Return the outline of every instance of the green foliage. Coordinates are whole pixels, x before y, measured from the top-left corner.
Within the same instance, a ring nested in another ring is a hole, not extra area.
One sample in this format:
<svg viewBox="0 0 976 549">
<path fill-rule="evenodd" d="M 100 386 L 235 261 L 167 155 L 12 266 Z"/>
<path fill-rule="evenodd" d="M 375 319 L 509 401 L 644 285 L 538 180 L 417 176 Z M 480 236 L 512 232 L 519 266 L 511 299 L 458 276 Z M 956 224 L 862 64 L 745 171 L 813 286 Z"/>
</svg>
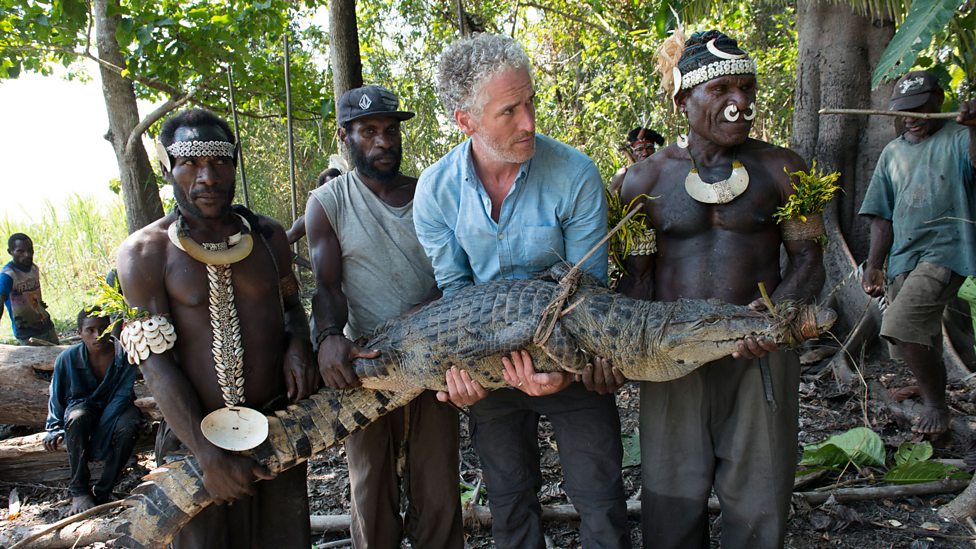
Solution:
<svg viewBox="0 0 976 549">
<path fill-rule="evenodd" d="M 907 442 L 902 443 L 896 451 L 894 455 L 894 461 L 896 466 L 904 465 L 916 462 L 920 462 L 930 459 L 933 455 L 933 449 L 931 443 L 924 441 L 919 443 Z"/>
<path fill-rule="evenodd" d="M 635 431 L 633 435 L 622 435 L 623 456 L 622 463 L 623 468 L 635 467 L 641 465 L 641 454 L 639 433 Z"/>
<path fill-rule="evenodd" d="M 879 436 L 872 430 L 865 427 L 859 427 L 837 435 L 832 436 L 823 442 L 811 445 L 805 446 L 800 465 L 816 465 L 843 468 L 850 462 L 859 465 L 868 465 L 884 467 L 885 459 L 884 445 Z"/>
<path fill-rule="evenodd" d="M 778 223 L 795 218 L 806 222 L 808 216 L 821 213 L 833 197 L 835 193 L 842 189 L 836 182 L 840 176 L 840 172 L 827 173 L 817 169 L 816 160 L 814 160 L 808 172 L 800 171 L 788 172 L 784 166 L 784 170 L 791 179 L 791 184 L 795 192 L 788 199 L 787 203 L 777 209 L 774 216 Z"/>
<path fill-rule="evenodd" d="M 906 18 L 898 29 L 879 60 L 872 76 L 871 88 L 876 89 L 885 79 L 894 79 L 908 72 L 912 67 L 919 53 L 930 45 L 935 34 L 946 28 L 960 6 L 959 0 L 914 0 Z"/>
<path fill-rule="evenodd" d="M 96 306 L 101 307 L 97 316 L 111 318 L 115 320 L 105 331 L 110 332 L 114 324 L 120 321 L 124 322 L 139 319 L 150 315 L 146 312 L 140 312 L 138 309 L 129 307 L 123 296 L 117 276 L 111 285 L 107 284 L 104 279 L 100 278 L 95 281 L 98 292 L 92 307 L 87 308 L 89 311 Z"/>
<path fill-rule="evenodd" d="M 884 468 L 886 462 L 884 445 L 880 438 L 873 430 L 863 427 L 858 427 L 841 434 L 835 435 L 820 443 L 811 445 L 805 447 L 800 465 L 816 469 L 842 470 L 852 463 L 859 466 L 871 466 Z M 933 453 L 932 445 L 927 442 L 914 443 L 904 442 L 893 454 L 894 465 L 883 476 L 884 481 L 899 484 L 906 484 L 947 479 L 968 479 L 969 475 L 955 467 L 931 460 Z M 803 469 L 796 474 L 808 474 L 811 469 Z"/>
<path fill-rule="evenodd" d="M 608 243 L 609 257 L 618 270 L 624 271 L 623 262 L 648 226 L 646 216 L 643 211 L 638 211 L 615 232 L 611 235 Z M 611 230 L 618 225 L 635 206 L 639 202 L 651 198 L 644 194 L 638 195 L 627 205 L 623 204 L 619 195 L 606 188 L 605 193 L 608 203 L 608 230 Z"/>
<path fill-rule="evenodd" d="M 283 73 L 283 36 L 290 35 L 292 100 L 297 118 L 318 119 L 323 103 L 332 100 L 327 73 L 314 61 L 325 45 L 326 36 L 320 28 L 294 23 L 309 19 L 312 7 L 325 2 L 276 0 L 254 1 L 230 0 L 218 4 L 203 0 L 181 1 L 115 0 L 109 4 L 110 15 L 117 18 L 116 39 L 125 64 L 116 68 L 133 81 L 136 94 L 140 99 L 155 100 L 186 92 L 193 92 L 192 102 L 223 113 L 229 112 L 227 67 L 233 70 L 239 111 L 243 114 L 258 117 L 283 116 L 285 109 Z M 95 57 L 93 29 L 100 14 L 94 13 L 93 4 L 72 0 L 56 0 L 52 2 L 13 2 L 6 0 L 0 10 L 0 78 L 16 77 L 23 69 L 48 74 L 55 63 L 70 66 L 75 60 Z"/>
<path fill-rule="evenodd" d="M 94 302 L 97 285 L 86 282 L 102 278 L 115 264 L 115 252 L 127 233 L 123 206 L 120 200 L 100 206 L 93 199 L 72 195 L 59 207 L 47 203 L 45 214 L 41 219 L 28 223 L 0 217 L 0 234 L 8 235 L 14 232 L 24 232 L 33 239 L 35 251 L 35 262 L 40 268 L 43 297 L 57 326 L 67 326 L 73 331 L 78 311 Z M 0 340 L 12 337 L 9 321 L 6 317 L 0 322 Z"/>
</svg>

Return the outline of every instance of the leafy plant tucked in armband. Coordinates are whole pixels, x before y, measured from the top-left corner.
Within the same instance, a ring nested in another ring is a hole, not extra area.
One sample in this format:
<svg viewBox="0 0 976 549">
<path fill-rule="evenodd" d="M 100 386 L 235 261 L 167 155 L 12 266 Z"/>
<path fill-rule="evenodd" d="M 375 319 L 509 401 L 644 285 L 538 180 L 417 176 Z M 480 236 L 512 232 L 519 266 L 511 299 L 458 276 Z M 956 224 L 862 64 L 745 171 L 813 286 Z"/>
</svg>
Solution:
<svg viewBox="0 0 976 549">
<path fill-rule="evenodd" d="M 790 231 L 798 236 L 785 238 L 794 240 L 815 239 L 822 245 L 826 245 L 826 237 L 823 233 L 822 219 L 811 220 L 811 217 L 822 213 L 836 192 L 843 190 L 836 183 L 840 176 L 840 172 L 827 173 L 817 169 L 817 164 L 815 159 L 808 172 L 801 171 L 789 172 L 784 166 L 784 170 L 790 178 L 792 187 L 796 191 L 788 199 L 786 203 L 774 212 L 774 217 L 779 224 L 784 224 L 784 233 Z"/>
<path fill-rule="evenodd" d="M 897 484 L 908 484 L 935 481 L 945 479 L 968 479 L 970 475 L 956 467 L 932 460 L 933 448 L 929 442 L 903 442 L 893 454 L 893 464 L 889 469 L 886 465 L 885 445 L 878 434 L 866 427 L 858 427 L 830 437 L 821 442 L 805 446 L 797 475 L 805 475 L 818 470 L 844 471 L 852 464 L 859 468 L 868 467 L 887 469 L 882 479 L 886 482 Z"/>
<path fill-rule="evenodd" d="M 124 323 L 135 320 L 140 320 L 149 317 L 149 313 L 129 306 L 124 297 L 117 278 L 110 285 L 103 280 L 98 280 L 98 288 L 99 292 L 92 307 L 89 308 L 89 312 L 97 306 L 101 310 L 96 312 L 97 316 L 110 318 L 111 322 L 105 332 L 109 334 L 118 322 Z"/>
<path fill-rule="evenodd" d="M 654 232 L 646 226 L 647 217 L 644 212 L 637 212 L 620 227 L 615 233 L 611 234 L 608 244 L 608 253 L 613 274 L 611 277 L 614 281 L 625 273 L 623 263 L 627 256 L 631 254 L 646 236 L 647 231 Z M 605 190 L 608 206 L 608 230 L 613 230 L 627 215 L 631 211 L 643 200 L 652 198 L 645 194 L 638 195 L 628 204 L 624 205 L 619 195 L 608 190 Z"/>
</svg>

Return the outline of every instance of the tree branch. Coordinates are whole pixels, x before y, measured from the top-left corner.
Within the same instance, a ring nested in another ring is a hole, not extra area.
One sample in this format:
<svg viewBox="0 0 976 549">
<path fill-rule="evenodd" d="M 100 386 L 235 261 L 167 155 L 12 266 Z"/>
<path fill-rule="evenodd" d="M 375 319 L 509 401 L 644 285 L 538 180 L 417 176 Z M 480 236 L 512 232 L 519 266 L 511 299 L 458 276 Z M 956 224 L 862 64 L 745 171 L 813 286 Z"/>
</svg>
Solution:
<svg viewBox="0 0 976 549">
<path fill-rule="evenodd" d="M 581 18 L 568 13 L 567 12 L 533 2 L 522 2 L 521 5 L 527 7 L 533 7 L 545 12 L 550 12 L 572 21 L 589 26 L 611 35 L 613 34 L 606 27 Z"/>
</svg>

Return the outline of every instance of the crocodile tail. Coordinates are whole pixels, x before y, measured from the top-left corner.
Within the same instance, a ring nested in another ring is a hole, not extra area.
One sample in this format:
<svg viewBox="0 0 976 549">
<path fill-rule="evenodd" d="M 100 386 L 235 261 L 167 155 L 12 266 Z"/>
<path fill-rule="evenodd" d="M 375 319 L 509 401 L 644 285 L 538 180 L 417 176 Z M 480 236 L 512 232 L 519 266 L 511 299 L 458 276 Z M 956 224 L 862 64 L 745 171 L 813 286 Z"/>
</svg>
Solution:
<svg viewBox="0 0 976 549">
<path fill-rule="evenodd" d="M 325 389 L 268 417 L 269 437 L 256 448 L 243 453 L 262 463 L 273 473 L 278 473 L 306 461 L 309 457 L 337 444 L 385 414 L 408 403 L 421 393 L 422 389 L 403 391 L 380 391 L 363 388 L 341 390 Z M 193 456 L 189 455 L 153 470 L 126 500 L 127 508 L 117 530 L 121 537 L 123 547 L 138 549 L 160 549 L 168 545 L 180 530 L 198 513 L 213 501 L 203 485 L 203 472 Z"/>
<path fill-rule="evenodd" d="M 124 499 L 126 507 L 116 531 L 121 536 L 117 541 L 118 546 L 134 549 L 161 549 L 167 546 L 181 529 L 198 513 L 213 501 L 204 487 L 202 470 L 193 456 L 187 456 L 156 469 L 144 478 L 144 482 L 135 488 L 130 496 Z"/>
</svg>

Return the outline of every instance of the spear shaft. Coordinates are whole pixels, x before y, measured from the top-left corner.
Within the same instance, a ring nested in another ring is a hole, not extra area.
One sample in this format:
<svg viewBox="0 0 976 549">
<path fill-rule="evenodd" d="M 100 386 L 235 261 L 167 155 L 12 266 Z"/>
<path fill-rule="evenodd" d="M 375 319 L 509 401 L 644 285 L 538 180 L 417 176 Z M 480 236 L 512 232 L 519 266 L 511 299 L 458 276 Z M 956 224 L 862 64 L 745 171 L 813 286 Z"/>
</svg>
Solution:
<svg viewBox="0 0 976 549">
<path fill-rule="evenodd" d="M 820 109 L 819 115 L 831 114 L 840 115 L 879 115 L 884 116 L 907 117 L 922 119 L 955 119 L 959 113 L 954 112 L 936 113 L 922 113 L 903 111 L 897 111 L 850 109 Z"/>
</svg>

